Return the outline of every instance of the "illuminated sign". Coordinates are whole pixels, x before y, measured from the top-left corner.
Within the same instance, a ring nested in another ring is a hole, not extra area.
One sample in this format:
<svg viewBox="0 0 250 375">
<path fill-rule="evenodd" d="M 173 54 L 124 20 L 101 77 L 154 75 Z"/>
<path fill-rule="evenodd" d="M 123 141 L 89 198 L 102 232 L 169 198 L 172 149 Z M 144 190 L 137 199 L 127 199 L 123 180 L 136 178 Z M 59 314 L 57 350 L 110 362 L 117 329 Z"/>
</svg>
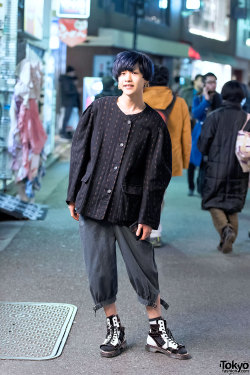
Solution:
<svg viewBox="0 0 250 375">
<path fill-rule="evenodd" d="M 72 19 L 61 19 L 63 18 L 59 19 L 59 38 L 66 44 L 71 47 L 73 47 L 85 41 L 87 37 L 88 20 Z"/>
<path fill-rule="evenodd" d="M 168 7 L 168 0 L 159 0 L 159 8 L 162 9 L 167 9 Z"/>
<path fill-rule="evenodd" d="M 24 5 L 24 31 L 28 33 L 38 39 L 42 40 L 43 38 L 43 16 L 44 4 L 44 0 L 25 0 Z"/>
<path fill-rule="evenodd" d="M 90 0 L 58 0 L 57 12 L 57 16 L 61 18 L 78 18 L 76 19 L 83 18 L 89 18 L 90 12 Z"/>
<path fill-rule="evenodd" d="M 230 0 L 202 0 L 202 8 L 198 12 L 194 12 L 189 18 L 189 31 L 190 33 L 217 40 L 222 41 L 228 41 L 229 37 L 230 18 L 228 16 L 230 13 Z"/>
<path fill-rule="evenodd" d="M 201 6 L 200 1 L 201 0 L 186 0 L 186 9 L 191 10 L 196 10 L 200 9 Z"/>
</svg>

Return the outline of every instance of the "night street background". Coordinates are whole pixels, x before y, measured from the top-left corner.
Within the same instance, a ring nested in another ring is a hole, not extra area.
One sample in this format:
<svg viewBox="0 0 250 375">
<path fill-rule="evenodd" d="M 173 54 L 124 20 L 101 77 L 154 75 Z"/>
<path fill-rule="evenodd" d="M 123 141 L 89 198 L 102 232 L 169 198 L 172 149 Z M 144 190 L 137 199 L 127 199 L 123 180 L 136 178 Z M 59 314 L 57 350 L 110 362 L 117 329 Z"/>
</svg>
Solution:
<svg viewBox="0 0 250 375">
<path fill-rule="evenodd" d="M 162 221 L 165 246 L 155 251 L 158 266 L 162 296 L 171 306 L 165 315 L 176 340 L 185 344 L 192 356 L 192 360 L 186 361 L 175 360 L 161 354 L 147 353 L 144 348 L 148 329 L 148 322 L 144 307 L 137 302 L 136 296 L 129 282 L 124 264 L 118 250 L 119 292 L 117 301 L 119 314 L 126 329 L 128 348 L 121 356 L 111 359 L 100 358 L 99 347 L 105 336 L 105 318 L 103 310 L 99 310 L 95 316 L 84 268 L 77 224 L 70 216 L 65 201 L 69 165 L 67 155 L 48 170 L 41 190 L 37 195 L 37 202 L 50 205 L 46 221 L 1 222 L 1 235 L 5 237 L 0 254 L 1 290 L 1 301 L 18 302 L 59 302 L 73 304 L 79 308 L 63 352 L 59 358 L 46 361 L 34 361 L 4 360 L 0 361 L 0 375 L 62 375 L 101 374 L 148 375 L 152 374 L 187 375 L 221 375 L 220 360 L 250 362 L 250 345 L 249 341 L 250 321 L 249 317 L 250 305 L 250 240 L 247 235 L 250 228 L 250 200 L 249 194 L 244 211 L 239 217 L 239 235 L 232 255 L 223 255 L 216 250 L 218 236 L 213 227 L 209 213 L 200 209 L 200 196 L 187 197 L 186 172 L 183 177 L 173 178 L 167 191 Z"/>
</svg>

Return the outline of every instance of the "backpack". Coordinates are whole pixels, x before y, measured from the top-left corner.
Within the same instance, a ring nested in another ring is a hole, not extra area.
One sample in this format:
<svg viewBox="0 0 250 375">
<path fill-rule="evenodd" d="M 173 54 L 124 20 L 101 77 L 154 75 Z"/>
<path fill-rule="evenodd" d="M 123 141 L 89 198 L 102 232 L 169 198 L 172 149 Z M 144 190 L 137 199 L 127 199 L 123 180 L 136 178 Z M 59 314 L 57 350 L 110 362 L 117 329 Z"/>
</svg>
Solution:
<svg viewBox="0 0 250 375">
<path fill-rule="evenodd" d="M 160 115 L 166 124 L 175 103 L 176 99 L 176 97 L 177 95 L 173 93 L 173 98 L 171 102 L 166 109 L 162 110 L 162 109 L 160 110 L 156 109 L 156 110 Z"/>
</svg>

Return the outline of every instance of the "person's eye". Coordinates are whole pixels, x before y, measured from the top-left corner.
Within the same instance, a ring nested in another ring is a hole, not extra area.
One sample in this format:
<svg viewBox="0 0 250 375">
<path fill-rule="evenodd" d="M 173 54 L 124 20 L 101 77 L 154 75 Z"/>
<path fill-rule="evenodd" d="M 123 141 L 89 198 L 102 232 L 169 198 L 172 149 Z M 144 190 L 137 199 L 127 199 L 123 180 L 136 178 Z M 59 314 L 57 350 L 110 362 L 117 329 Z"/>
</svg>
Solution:
<svg viewBox="0 0 250 375">
<path fill-rule="evenodd" d="M 138 74 L 138 72 L 137 71 L 133 71 L 133 74 Z"/>
</svg>

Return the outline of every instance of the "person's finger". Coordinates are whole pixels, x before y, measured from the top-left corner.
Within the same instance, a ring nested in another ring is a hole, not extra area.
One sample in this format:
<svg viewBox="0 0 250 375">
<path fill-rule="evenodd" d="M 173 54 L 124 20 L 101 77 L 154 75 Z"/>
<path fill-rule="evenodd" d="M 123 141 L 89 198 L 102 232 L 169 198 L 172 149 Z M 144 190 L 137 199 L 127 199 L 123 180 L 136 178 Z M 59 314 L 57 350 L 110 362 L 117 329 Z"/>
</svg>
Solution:
<svg viewBox="0 0 250 375">
<path fill-rule="evenodd" d="M 77 221 L 79 221 L 79 214 L 75 212 L 73 215 L 71 215 L 73 218 L 74 219 Z"/>
<path fill-rule="evenodd" d="M 142 224 L 139 224 L 136 232 L 136 236 L 140 236 L 141 230 L 143 230 L 143 228 Z"/>
<path fill-rule="evenodd" d="M 149 232 L 151 231 L 147 229 L 146 231 L 144 228 L 143 233 L 143 235 L 140 240 L 144 240 L 149 237 L 151 232 Z"/>
<path fill-rule="evenodd" d="M 77 221 L 79 221 L 79 215 L 75 210 L 75 206 L 73 205 L 69 205 L 69 209 L 70 211 L 71 217 Z"/>
</svg>

